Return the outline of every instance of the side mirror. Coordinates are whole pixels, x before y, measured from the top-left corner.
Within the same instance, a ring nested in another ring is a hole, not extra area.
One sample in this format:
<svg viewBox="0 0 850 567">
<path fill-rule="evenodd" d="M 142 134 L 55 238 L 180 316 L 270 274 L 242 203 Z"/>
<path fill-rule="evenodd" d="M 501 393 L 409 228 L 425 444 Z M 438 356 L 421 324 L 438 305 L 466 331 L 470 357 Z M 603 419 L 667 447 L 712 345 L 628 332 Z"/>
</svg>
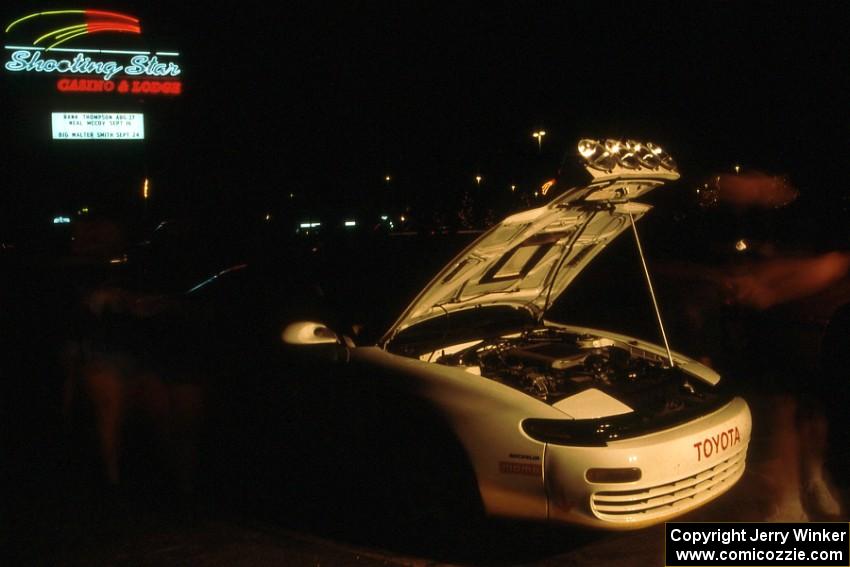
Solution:
<svg viewBox="0 0 850 567">
<path fill-rule="evenodd" d="M 333 331 L 326 326 L 320 323 L 305 321 L 300 321 L 288 324 L 283 331 L 281 337 L 285 343 L 295 345 L 340 344 L 340 339 Z"/>
</svg>

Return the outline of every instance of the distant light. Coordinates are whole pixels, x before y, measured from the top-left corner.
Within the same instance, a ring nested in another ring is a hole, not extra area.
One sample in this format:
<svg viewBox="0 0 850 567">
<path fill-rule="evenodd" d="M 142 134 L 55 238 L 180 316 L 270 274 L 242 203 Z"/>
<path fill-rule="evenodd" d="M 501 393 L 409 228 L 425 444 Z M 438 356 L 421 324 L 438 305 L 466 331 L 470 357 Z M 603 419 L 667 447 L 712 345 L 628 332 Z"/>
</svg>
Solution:
<svg viewBox="0 0 850 567">
<path fill-rule="evenodd" d="M 748 245 L 746 241 L 744 239 L 740 239 L 742 240 L 737 241 L 735 245 L 736 250 L 740 252 L 746 251 L 748 249 Z"/>
<path fill-rule="evenodd" d="M 480 182 L 482 181 L 482 176 L 478 175 L 474 177 L 476 181 L 480 186 Z"/>
<path fill-rule="evenodd" d="M 388 220 L 388 216 L 386 215 L 381 215 L 380 218 L 383 222 L 384 221 Z"/>
<path fill-rule="evenodd" d="M 513 193 L 516 189 L 516 185 L 511 185 L 510 188 Z"/>
<path fill-rule="evenodd" d="M 316 228 L 321 226 L 321 222 L 303 222 L 299 224 L 300 228 Z"/>
<path fill-rule="evenodd" d="M 737 164 L 734 166 L 734 170 L 736 174 L 740 173 L 741 167 L 741 166 Z"/>
<path fill-rule="evenodd" d="M 272 214 L 267 213 L 264 218 L 265 218 L 266 221 L 270 221 L 272 216 L 270 215 Z"/>
<path fill-rule="evenodd" d="M 391 176 L 390 175 L 386 175 L 385 177 L 385 181 L 389 182 L 391 180 Z"/>
<path fill-rule="evenodd" d="M 354 220 L 348 220 L 344 221 L 344 226 L 347 227 L 352 227 L 356 226 L 356 221 Z"/>
<path fill-rule="evenodd" d="M 148 199 L 149 197 L 149 181 L 146 177 L 143 184 L 143 199 Z"/>
<path fill-rule="evenodd" d="M 69 224 L 72 220 L 68 217 L 62 216 L 58 216 L 53 218 L 53 224 Z"/>
<path fill-rule="evenodd" d="M 548 191 L 551 187 L 555 185 L 556 181 L 555 179 L 550 179 L 543 184 L 540 189 L 542 194 L 546 195 Z"/>
<path fill-rule="evenodd" d="M 406 217 L 403 215 L 400 216 L 400 221 L 403 222 L 407 221 L 406 220 Z"/>
<path fill-rule="evenodd" d="M 546 132 L 542 130 L 538 131 L 533 132 L 532 137 L 536 138 L 538 142 L 538 151 L 540 152 L 542 149 L 542 140 L 544 135 L 545 137 L 546 133 Z"/>
<path fill-rule="evenodd" d="M 290 193 L 289 196 L 290 199 L 293 199 L 295 195 L 293 194 L 295 193 Z"/>
</svg>

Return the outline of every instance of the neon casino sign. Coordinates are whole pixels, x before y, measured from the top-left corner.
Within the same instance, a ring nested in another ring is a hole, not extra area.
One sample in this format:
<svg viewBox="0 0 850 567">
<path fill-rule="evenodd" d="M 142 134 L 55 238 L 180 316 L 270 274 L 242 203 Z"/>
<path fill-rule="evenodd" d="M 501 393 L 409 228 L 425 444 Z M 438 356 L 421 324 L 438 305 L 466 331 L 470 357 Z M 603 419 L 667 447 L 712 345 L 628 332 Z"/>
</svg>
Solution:
<svg viewBox="0 0 850 567">
<path fill-rule="evenodd" d="M 13 30 L 20 34 L 26 29 L 39 31 L 31 35 L 31 45 L 5 45 L 9 57 L 4 65 L 6 71 L 16 73 L 33 73 L 59 76 L 55 87 L 61 92 L 96 92 L 101 93 L 178 95 L 183 89 L 179 79 L 183 71 L 176 60 L 180 53 L 164 51 L 142 51 L 103 49 L 69 48 L 66 43 L 76 38 L 97 33 L 116 33 L 141 34 L 140 20 L 127 14 L 98 10 L 58 10 L 30 14 L 13 21 L 6 28 L 7 37 Z M 65 25 L 54 27 L 60 21 Z"/>
</svg>

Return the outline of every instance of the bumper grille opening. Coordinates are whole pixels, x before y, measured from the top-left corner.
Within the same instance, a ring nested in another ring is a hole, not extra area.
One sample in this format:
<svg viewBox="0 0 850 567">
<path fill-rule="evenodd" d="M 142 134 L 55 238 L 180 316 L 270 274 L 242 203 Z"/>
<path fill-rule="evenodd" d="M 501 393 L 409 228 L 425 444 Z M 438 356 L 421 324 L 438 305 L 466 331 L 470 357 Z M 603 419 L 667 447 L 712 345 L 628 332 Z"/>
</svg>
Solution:
<svg viewBox="0 0 850 567">
<path fill-rule="evenodd" d="M 727 490 L 740 478 L 744 470 L 746 445 L 736 453 L 712 467 L 673 482 L 641 489 L 599 491 L 591 495 L 591 509 L 598 518 L 612 522 L 627 523 L 683 512 Z"/>
</svg>

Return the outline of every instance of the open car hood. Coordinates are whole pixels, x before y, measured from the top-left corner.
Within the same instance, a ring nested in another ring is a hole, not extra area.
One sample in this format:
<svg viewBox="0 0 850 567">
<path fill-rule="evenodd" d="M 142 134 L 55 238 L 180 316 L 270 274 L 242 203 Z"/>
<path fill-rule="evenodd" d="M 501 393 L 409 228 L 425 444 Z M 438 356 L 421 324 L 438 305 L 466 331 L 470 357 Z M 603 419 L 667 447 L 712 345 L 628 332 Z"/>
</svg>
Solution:
<svg viewBox="0 0 850 567">
<path fill-rule="evenodd" d="M 472 309 L 499 306 L 527 312 L 530 320 L 537 321 L 592 259 L 620 234 L 631 226 L 630 216 L 637 220 L 650 210 L 650 206 L 632 200 L 679 176 L 671 159 L 653 144 L 623 143 L 607 140 L 603 143 L 583 139 L 579 144 L 579 152 L 586 160 L 586 167 L 594 179 L 589 185 L 568 190 L 544 206 L 512 215 L 486 232 L 450 262 L 422 291 L 381 340 L 384 345 L 406 329 L 432 319 Z M 627 158 L 633 156 L 635 147 L 641 155 L 630 162 Z"/>
</svg>

